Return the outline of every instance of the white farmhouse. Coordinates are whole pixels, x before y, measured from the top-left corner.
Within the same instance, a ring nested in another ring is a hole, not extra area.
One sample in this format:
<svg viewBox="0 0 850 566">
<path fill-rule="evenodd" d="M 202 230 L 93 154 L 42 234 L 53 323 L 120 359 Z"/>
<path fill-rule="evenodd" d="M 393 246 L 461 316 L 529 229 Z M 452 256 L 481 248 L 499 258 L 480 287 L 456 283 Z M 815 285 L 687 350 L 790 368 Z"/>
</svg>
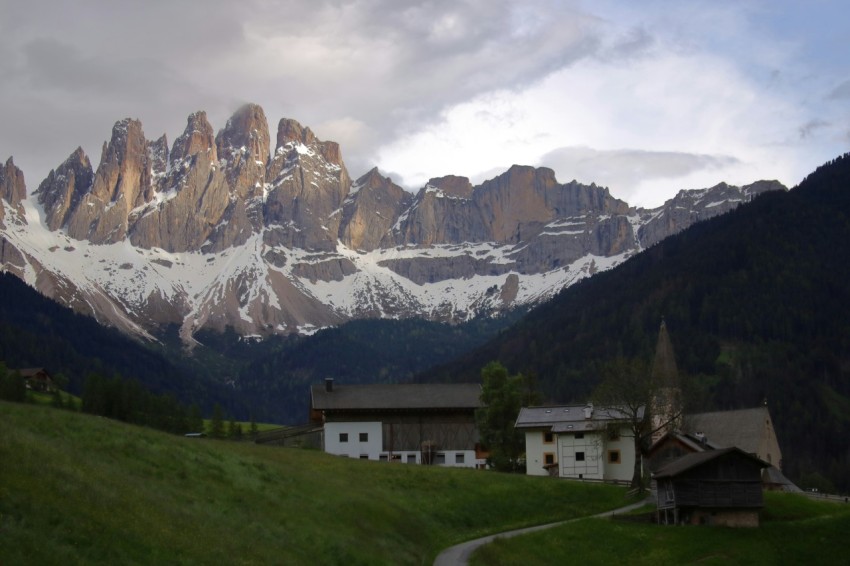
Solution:
<svg viewBox="0 0 850 566">
<path fill-rule="evenodd" d="M 538 476 L 550 475 L 567 478 L 624 482 L 632 481 L 636 456 L 633 437 L 627 416 L 614 409 L 595 409 L 591 404 L 563 406 L 523 407 L 518 416 L 515 427 L 525 432 L 527 474 Z"/>
<path fill-rule="evenodd" d="M 323 424 L 323 450 L 328 453 L 355 458 L 415 464 L 430 464 L 454 467 L 483 467 L 486 458 L 478 449 L 479 436 L 474 417 L 476 409 L 482 406 L 480 399 L 481 387 L 477 384 L 404 384 L 382 385 L 335 385 L 332 380 L 326 380 L 325 386 L 313 386 L 311 390 L 311 420 Z"/>
</svg>

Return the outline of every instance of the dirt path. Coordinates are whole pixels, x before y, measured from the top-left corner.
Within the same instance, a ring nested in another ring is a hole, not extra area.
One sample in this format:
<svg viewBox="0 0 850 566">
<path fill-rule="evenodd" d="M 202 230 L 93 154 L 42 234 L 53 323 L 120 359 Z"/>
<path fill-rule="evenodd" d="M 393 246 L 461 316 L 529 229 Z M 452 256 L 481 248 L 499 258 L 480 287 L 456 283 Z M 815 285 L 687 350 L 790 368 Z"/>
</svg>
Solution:
<svg viewBox="0 0 850 566">
<path fill-rule="evenodd" d="M 447 548 L 438 555 L 434 562 L 434 566 L 466 566 L 472 553 L 479 547 L 489 543 L 498 538 L 508 538 L 554 527 L 560 525 L 584 519 L 589 517 L 579 517 L 573 519 L 504 532 L 475 539 Z M 606 517 L 631 511 L 645 505 L 649 500 L 642 501 L 610 511 L 599 513 L 590 517 Z"/>
</svg>

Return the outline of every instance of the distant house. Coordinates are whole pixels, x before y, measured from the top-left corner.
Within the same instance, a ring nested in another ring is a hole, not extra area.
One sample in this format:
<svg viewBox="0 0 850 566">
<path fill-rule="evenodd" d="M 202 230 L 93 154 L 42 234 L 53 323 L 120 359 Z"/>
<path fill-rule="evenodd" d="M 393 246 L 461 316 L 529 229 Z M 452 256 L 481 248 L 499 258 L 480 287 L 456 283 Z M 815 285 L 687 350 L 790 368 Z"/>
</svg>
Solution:
<svg viewBox="0 0 850 566">
<path fill-rule="evenodd" d="M 484 466 L 484 456 L 477 450 L 479 435 L 475 422 L 475 410 L 482 406 L 480 399 L 481 387 L 477 384 L 406 384 L 384 385 L 337 385 L 330 379 L 323 385 L 313 386 L 311 392 L 311 420 L 323 424 L 323 450 L 328 453 L 355 458 L 457 467 L 471 467 Z"/>
<path fill-rule="evenodd" d="M 675 460 L 656 471 L 652 476 L 658 485 L 657 504 L 657 520 L 663 524 L 704 524 L 740 527 L 754 527 L 759 525 L 759 512 L 763 505 L 761 469 L 768 467 L 767 463 L 736 447 L 690 453 Z"/>
<path fill-rule="evenodd" d="M 548 475 L 567 478 L 628 482 L 632 479 L 636 455 L 628 417 L 614 409 L 596 409 L 591 405 L 569 405 L 570 406 L 523 407 L 518 416 L 515 427 L 525 432 L 527 474 L 537 476 Z"/>
<path fill-rule="evenodd" d="M 13 371 L 18 371 L 25 381 L 27 389 L 40 392 L 51 392 L 55 390 L 56 386 L 52 377 L 44 368 L 27 368 Z"/>
<path fill-rule="evenodd" d="M 682 427 L 684 432 L 701 437 L 710 444 L 722 447 L 736 447 L 759 458 L 781 470 L 782 466 L 782 455 L 767 406 L 761 406 L 755 408 L 739 410 L 723 411 L 686 415 Z"/>
</svg>

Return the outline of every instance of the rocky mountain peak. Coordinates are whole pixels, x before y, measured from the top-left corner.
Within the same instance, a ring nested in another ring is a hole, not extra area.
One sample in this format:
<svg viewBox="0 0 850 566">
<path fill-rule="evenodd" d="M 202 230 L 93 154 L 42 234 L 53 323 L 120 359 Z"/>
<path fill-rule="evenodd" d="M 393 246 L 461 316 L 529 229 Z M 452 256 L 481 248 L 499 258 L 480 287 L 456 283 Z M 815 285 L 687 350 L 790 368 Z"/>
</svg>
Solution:
<svg viewBox="0 0 850 566">
<path fill-rule="evenodd" d="M 65 224 L 68 235 L 79 240 L 88 240 L 96 244 L 114 243 L 124 240 L 128 233 L 130 211 L 145 204 L 153 198 L 154 190 L 152 182 L 152 164 L 141 123 L 137 120 L 128 118 L 117 122 L 113 128 L 111 138 L 104 150 L 90 189 L 80 200 L 78 205 L 70 209 Z"/>
<path fill-rule="evenodd" d="M 10 206 L 18 212 L 18 216 L 22 222 L 26 222 L 23 209 L 21 202 L 26 196 L 26 190 L 23 172 L 15 165 L 12 157 L 9 157 L 5 164 L 0 166 L 0 225 L 2 225 L 5 215 L 4 200 Z"/>
<path fill-rule="evenodd" d="M 78 147 L 59 167 L 51 171 L 35 192 L 44 210 L 48 229 L 56 230 L 64 226 L 73 211 L 77 209 L 81 200 L 90 189 L 94 178 L 94 172 L 88 157 L 82 148 Z"/>
<path fill-rule="evenodd" d="M 220 156 L 229 158 L 237 153 L 247 152 L 247 158 L 255 162 L 261 162 L 264 168 L 269 159 L 270 141 L 268 122 L 262 108 L 255 104 L 246 104 L 236 111 L 228 121 L 224 129 L 220 131 L 216 139 L 217 148 Z"/>
<path fill-rule="evenodd" d="M 309 127 L 303 127 L 297 120 L 283 118 L 279 121 L 277 135 L 277 142 L 276 149 L 280 149 L 287 144 L 293 142 L 298 142 L 303 144 L 308 147 L 316 142 L 316 138 Z"/>
<path fill-rule="evenodd" d="M 343 206 L 343 218 L 340 226 L 339 237 L 344 244 L 352 249 L 369 251 L 379 248 L 391 235 L 391 228 L 402 214 L 411 204 L 413 196 L 397 185 L 388 177 L 382 176 L 376 167 L 355 181 Z"/>
<path fill-rule="evenodd" d="M 10 156 L 4 165 L 0 166 L 0 197 L 11 205 L 15 207 L 19 205 L 20 201 L 26 198 L 26 190 L 24 176 L 23 172 L 14 164 L 13 157 Z"/>
<path fill-rule="evenodd" d="M 473 187 L 470 181 L 467 177 L 449 175 L 443 177 L 433 178 L 428 181 L 427 186 L 438 189 L 447 196 L 468 199 L 473 197 Z"/>
<path fill-rule="evenodd" d="M 213 129 L 207 119 L 206 112 L 199 111 L 190 115 L 187 119 L 187 124 L 185 130 L 174 142 L 171 152 L 171 160 L 173 164 L 195 155 L 203 153 L 209 153 L 210 163 L 218 160 Z"/>
</svg>

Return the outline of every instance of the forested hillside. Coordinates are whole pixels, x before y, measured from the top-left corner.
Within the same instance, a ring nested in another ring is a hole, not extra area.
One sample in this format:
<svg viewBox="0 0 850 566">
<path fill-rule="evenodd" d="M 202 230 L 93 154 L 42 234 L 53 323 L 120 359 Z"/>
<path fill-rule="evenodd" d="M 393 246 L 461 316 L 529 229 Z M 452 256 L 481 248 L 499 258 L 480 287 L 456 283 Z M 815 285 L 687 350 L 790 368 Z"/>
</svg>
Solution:
<svg viewBox="0 0 850 566">
<path fill-rule="evenodd" d="M 600 365 L 617 356 L 650 359 L 662 316 L 666 319 L 680 367 L 699 387 L 691 409 L 750 407 L 767 401 L 778 430 L 786 473 L 798 480 L 821 473 L 844 491 L 850 487 L 850 246 L 850 153 L 818 169 L 789 193 L 768 193 L 726 215 L 699 224 L 648 249 L 617 268 L 599 274 L 568 289 L 479 350 L 450 365 L 418 377 L 422 380 L 465 380 L 477 375 L 487 362 L 497 359 L 513 371 L 534 374 L 544 397 L 555 402 L 584 401 L 597 383 Z"/>
<path fill-rule="evenodd" d="M 497 319 L 480 319 L 458 326 L 418 320 L 360 320 L 307 337 L 273 337 L 263 341 L 246 340 L 230 329 L 223 333 L 204 331 L 197 335 L 198 345 L 188 353 L 179 339 L 176 327 L 164 328 L 157 342 L 142 343 L 47 299 L 10 274 L 0 273 L 0 358 L 9 368 L 44 367 L 54 374 L 62 373 L 69 380 L 69 390 L 80 395 L 87 377 L 92 374 L 136 380 L 147 389 L 157 393 L 171 392 L 186 405 L 197 404 L 208 417 L 215 402 L 221 405 L 230 417 L 293 425 L 307 420 L 310 385 L 332 377 L 343 383 L 394 383 L 410 381 L 415 373 L 450 360 L 484 343 L 502 328 L 519 319 L 521 310 Z"/>
<path fill-rule="evenodd" d="M 385 320 L 381 319 L 352 321 L 338 328 L 327 329 L 307 338 L 278 339 L 274 351 L 247 363 L 238 375 L 237 386 L 244 399 L 261 414 L 278 414 L 278 422 L 293 423 L 304 422 L 308 417 L 310 385 L 323 383 L 328 376 L 343 384 L 400 383 L 411 381 L 415 374 L 438 364 L 445 363 L 483 344 L 501 329 L 518 320 L 521 315 L 520 310 L 496 319 L 478 319 L 456 326 L 415 319 L 399 320 Z"/>
<path fill-rule="evenodd" d="M 187 406 L 196 403 L 208 412 L 214 403 L 220 403 L 229 413 L 238 414 L 247 412 L 225 387 L 183 368 L 148 346 L 127 337 L 116 330 L 102 326 L 92 318 L 78 314 L 41 295 L 19 279 L 7 273 L 0 273 L 0 360 L 9 368 L 45 367 L 52 375 L 62 374 L 68 380 L 68 391 L 81 395 L 86 380 L 91 374 L 106 378 L 118 377 L 136 380 L 148 390 L 157 393 L 172 393 Z"/>
</svg>

